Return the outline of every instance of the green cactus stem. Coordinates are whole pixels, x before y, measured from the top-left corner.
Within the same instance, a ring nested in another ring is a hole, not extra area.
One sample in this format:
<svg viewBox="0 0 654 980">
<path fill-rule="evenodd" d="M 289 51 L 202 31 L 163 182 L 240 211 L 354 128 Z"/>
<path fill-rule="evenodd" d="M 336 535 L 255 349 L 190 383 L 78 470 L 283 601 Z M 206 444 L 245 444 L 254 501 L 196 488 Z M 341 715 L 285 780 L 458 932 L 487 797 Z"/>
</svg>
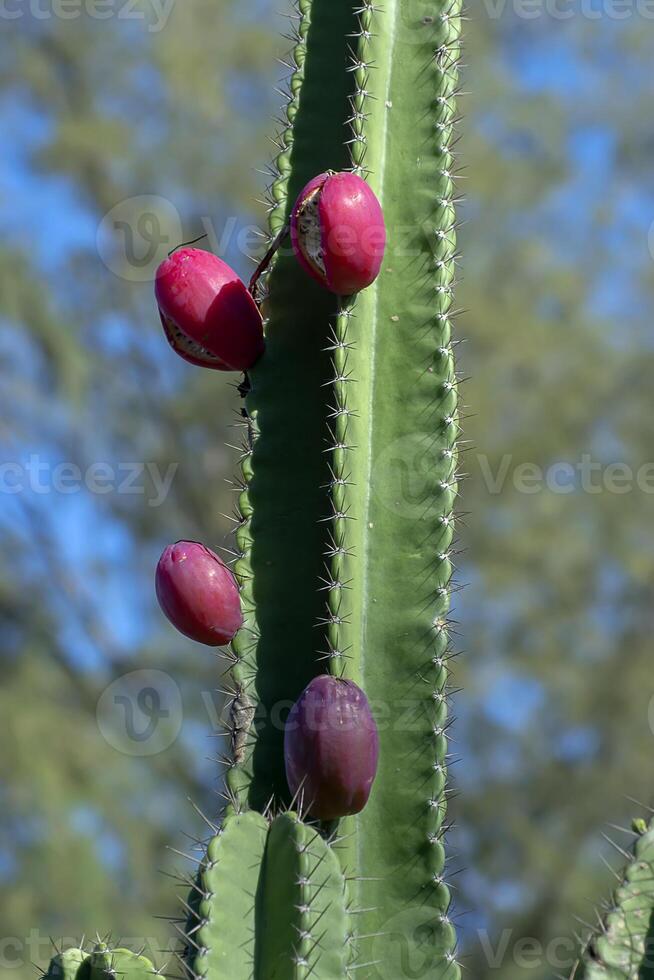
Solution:
<svg viewBox="0 0 654 980">
<path fill-rule="evenodd" d="M 315 829 L 306 826 L 292 812 L 278 816 L 270 825 L 264 816 L 252 811 L 227 816 L 219 833 L 211 839 L 187 908 L 189 912 L 184 965 L 190 978 L 263 980 L 343 980 L 352 954 L 350 919 L 346 898 L 346 884 L 336 855 Z"/>
<path fill-rule="evenodd" d="M 288 813 L 277 818 L 271 826 L 265 862 L 255 980 L 345 980 L 351 957 L 349 911 L 347 907 L 346 884 L 335 853 L 314 829 L 303 824 L 295 814 Z"/>
<path fill-rule="evenodd" d="M 82 948 L 70 948 L 54 956 L 51 961 L 47 970 L 44 975 L 44 980 L 89 980 L 90 966 L 88 955 Z"/>
<path fill-rule="evenodd" d="M 212 978 L 249 977 L 253 975 L 256 905 L 261 869 L 268 831 L 268 822 L 260 813 L 227 816 L 220 831 L 211 839 L 188 906 L 189 914 L 186 945 L 187 951 L 186 965 L 191 976 Z"/>
<path fill-rule="evenodd" d="M 631 854 L 624 852 L 628 860 L 616 889 L 601 922 L 601 927 L 588 938 L 579 962 L 569 980 L 653 980 L 654 970 L 654 819 L 647 824 L 641 818 L 633 823 L 636 835 Z"/>
<path fill-rule="evenodd" d="M 81 948 L 72 948 L 57 954 L 52 960 L 47 971 L 44 975 L 45 980 L 151 980 L 160 974 L 146 957 L 124 948 L 112 948 L 106 943 L 99 943 L 92 952 L 88 953 Z"/>
<path fill-rule="evenodd" d="M 259 809 L 271 798 L 286 801 L 279 706 L 292 703 L 310 678 L 324 668 L 357 681 L 380 712 L 380 772 L 366 811 L 346 824 L 342 863 L 352 872 L 355 903 L 361 908 L 359 954 L 360 976 L 379 977 L 376 960 L 392 964 L 398 955 L 417 958 L 442 975 L 457 977 L 442 838 L 445 815 L 450 582 L 456 494 L 457 384 L 451 335 L 456 254 L 453 140 L 460 47 L 460 3 L 454 0 L 349 4 L 328 0 L 300 3 L 288 119 L 271 191 L 271 237 L 284 225 L 298 190 L 316 173 L 347 166 L 368 179 L 384 210 L 388 233 L 387 255 L 378 280 L 355 299 L 337 300 L 312 283 L 289 254 L 278 254 L 268 280 L 266 354 L 252 372 L 239 546 L 242 554 L 236 568 L 243 581 L 247 626 L 235 642 L 237 693 L 247 691 L 251 720 L 247 751 L 227 779 L 233 797 Z"/>
<path fill-rule="evenodd" d="M 89 980 L 153 980 L 153 977 L 159 975 L 150 960 L 144 956 L 123 948 L 105 948 L 94 951 L 90 956 L 90 965 Z"/>
</svg>

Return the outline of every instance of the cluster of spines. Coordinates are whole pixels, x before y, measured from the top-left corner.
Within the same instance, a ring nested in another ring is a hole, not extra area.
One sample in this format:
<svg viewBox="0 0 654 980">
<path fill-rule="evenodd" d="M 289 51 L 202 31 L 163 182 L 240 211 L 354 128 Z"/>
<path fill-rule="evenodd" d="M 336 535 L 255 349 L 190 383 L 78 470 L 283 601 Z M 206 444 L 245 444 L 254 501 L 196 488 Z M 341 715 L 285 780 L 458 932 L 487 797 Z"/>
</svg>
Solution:
<svg viewBox="0 0 654 980">
<path fill-rule="evenodd" d="M 290 16 L 291 30 L 287 37 L 293 43 L 288 59 L 281 63 L 290 73 L 287 83 L 287 91 L 279 90 L 285 101 L 283 116 L 279 119 L 280 129 L 274 141 L 277 153 L 273 163 L 268 169 L 268 174 L 272 179 L 266 191 L 264 202 L 269 216 L 269 244 L 284 227 L 288 217 L 288 185 L 291 172 L 291 156 L 293 145 L 293 127 L 299 104 L 299 98 L 304 76 L 308 32 L 310 25 L 311 0 L 297 0 L 295 12 Z"/>
<path fill-rule="evenodd" d="M 379 9 L 371 0 L 363 0 L 362 4 L 355 12 L 358 19 L 358 28 L 355 38 L 356 43 L 352 52 L 349 70 L 353 74 L 354 90 L 350 97 L 351 111 L 349 122 L 352 134 L 348 142 L 353 172 L 364 178 L 370 173 L 365 166 L 367 145 L 366 126 L 368 102 L 370 95 L 368 83 L 370 70 L 375 67 L 369 60 L 369 47 L 373 36 L 374 16 Z"/>
<path fill-rule="evenodd" d="M 348 323 L 354 315 L 355 301 L 341 297 L 329 348 L 333 373 L 330 380 L 331 396 L 328 406 L 328 424 L 330 464 L 329 495 L 331 511 L 327 518 L 330 528 L 325 556 L 326 560 L 326 572 L 322 587 L 326 593 L 326 617 L 319 625 L 325 625 L 327 648 L 321 655 L 328 663 L 330 671 L 337 676 L 345 675 L 348 652 L 342 641 L 341 626 L 348 621 L 347 599 L 348 581 L 347 561 L 353 555 L 348 543 L 348 522 L 353 519 L 348 500 L 348 488 L 351 484 L 347 457 L 352 450 L 349 434 L 351 411 L 348 406 L 347 389 L 352 381 L 348 361 L 348 353 L 352 346 L 348 341 Z"/>
<path fill-rule="evenodd" d="M 252 515 L 249 487 L 252 476 L 252 457 L 258 432 L 256 412 L 249 413 L 245 401 L 240 411 L 239 425 L 245 430 L 242 444 L 238 447 L 241 476 L 236 486 L 239 495 L 236 516 L 236 550 L 233 563 L 233 570 L 239 584 L 244 622 L 231 645 L 228 663 L 234 687 L 227 692 L 229 713 L 227 733 L 230 737 L 230 754 L 220 758 L 226 767 L 226 803 L 235 812 L 241 812 L 253 776 L 250 762 L 254 740 L 252 725 L 256 709 L 256 697 L 254 693 L 259 635 L 253 591 L 251 519 Z M 283 65 L 290 71 L 286 92 L 280 91 L 285 100 L 284 115 L 280 121 L 280 129 L 274 141 L 277 153 L 267 172 L 272 180 L 266 191 L 264 203 L 268 214 L 269 228 L 266 242 L 269 246 L 284 227 L 287 219 L 287 199 L 293 139 L 293 123 L 297 112 L 306 56 L 306 42 L 310 21 L 311 0 L 298 0 L 295 14 L 290 17 L 292 50 Z M 263 273 L 259 289 L 265 311 L 265 288 L 268 274 L 274 263 L 274 259 Z"/>
<path fill-rule="evenodd" d="M 452 624 L 450 617 L 452 588 L 454 538 L 457 516 L 459 438 L 458 387 L 452 336 L 452 325 L 456 312 L 453 307 L 457 264 L 455 167 L 453 146 L 457 107 L 461 45 L 461 0 L 451 0 L 448 7 L 432 18 L 424 17 L 426 27 L 432 20 L 439 23 L 440 41 L 433 54 L 434 97 L 433 106 L 434 134 L 433 155 L 436 161 L 438 190 L 435 201 L 435 219 L 426 230 L 433 262 L 436 349 L 429 372 L 434 374 L 438 388 L 434 398 L 436 435 L 440 448 L 435 504 L 438 524 L 435 541 L 435 578 L 438 584 L 433 595 L 430 652 L 432 674 L 425 679 L 431 692 L 429 716 L 433 743 L 432 779 L 426 805 L 429 816 L 427 823 L 427 842 L 431 849 L 428 883 L 434 892 L 434 904 L 442 910 L 442 922 L 448 924 L 451 899 L 444 873 L 445 863 L 444 840 L 448 793 L 446 786 L 449 755 L 448 730 L 452 722 L 449 713 L 449 660 L 454 654 L 451 645 Z M 456 952 L 453 947 L 446 955 L 446 962 L 457 971 Z"/>
</svg>

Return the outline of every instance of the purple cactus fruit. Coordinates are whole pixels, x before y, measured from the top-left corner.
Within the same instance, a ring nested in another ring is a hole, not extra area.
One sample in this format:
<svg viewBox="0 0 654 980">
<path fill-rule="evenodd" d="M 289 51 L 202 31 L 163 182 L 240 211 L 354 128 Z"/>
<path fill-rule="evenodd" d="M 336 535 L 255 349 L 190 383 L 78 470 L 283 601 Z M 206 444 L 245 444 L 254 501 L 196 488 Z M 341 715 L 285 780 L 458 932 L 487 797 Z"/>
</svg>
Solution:
<svg viewBox="0 0 654 980">
<path fill-rule="evenodd" d="M 230 570 L 218 556 L 199 542 L 180 541 L 165 548 L 157 565 L 155 582 L 158 601 L 163 611 L 172 624 L 182 633 L 195 641 L 211 646 L 220 646 L 229 642 L 243 623 L 238 586 Z"/>
<path fill-rule="evenodd" d="M 361 689 L 352 682 L 325 675 L 315 678 L 306 688 L 289 713 L 285 731 L 285 759 L 287 780 L 291 791 L 315 819 L 331 820 L 360 812 L 367 802 L 377 770 L 379 747 L 378 731 L 367 698 Z"/>
<path fill-rule="evenodd" d="M 374 281 L 380 270 L 386 242 L 386 233 L 382 208 L 370 186 L 360 177 L 350 172 L 337 173 L 326 172 L 311 180 L 300 193 L 291 214 L 291 239 L 296 256 L 306 271 L 326 288 L 337 294 L 350 295 L 361 290 Z"/>
<path fill-rule="evenodd" d="M 155 294 L 164 331 L 172 348 L 189 363 L 219 370 L 246 370 L 252 367 L 264 350 L 262 317 L 252 295 L 232 268 L 212 253 L 197 248 L 183 247 L 172 253 L 159 267 L 156 274 Z"/>
</svg>

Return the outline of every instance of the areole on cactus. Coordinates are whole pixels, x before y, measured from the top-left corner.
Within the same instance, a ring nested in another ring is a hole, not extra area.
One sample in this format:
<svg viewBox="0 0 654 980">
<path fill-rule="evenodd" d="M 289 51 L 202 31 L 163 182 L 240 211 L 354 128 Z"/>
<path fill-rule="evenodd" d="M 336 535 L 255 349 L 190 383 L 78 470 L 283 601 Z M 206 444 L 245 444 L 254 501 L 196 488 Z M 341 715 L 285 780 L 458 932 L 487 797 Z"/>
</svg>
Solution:
<svg viewBox="0 0 654 980">
<path fill-rule="evenodd" d="M 458 414 L 452 326 L 457 253 L 453 145 L 460 54 L 461 0 L 355 0 L 299 0 L 286 121 L 270 193 L 270 248 L 265 260 L 265 351 L 261 312 L 251 292 L 223 261 L 197 249 L 180 248 L 159 269 L 155 293 L 168 339 L 179 355 L 198 366 L 248 371 L 243 421 L 242 474 L 233 575 L 205 546 L 185 541 L 164 552 L 157 573 L 157 589 L 163 609 L 178 629 L 202 643 L 233 641 L 225 657 L 232 677 L 229 733 L 233 751 L 224 775 L 226 807 L 208 826 L 211 837 L 183 907 L 186 918 L 181 963 L 190 980 L 356 980 L 460 979 L 445 860 L 451 640 L 449 618 L 453 536 L 456 523 Z M 638 823 L 635 850 L 600 939 L 585 946 L 574 977 L 641 980 L 654 895 L 653 829 Z M 155 971 L 142 956 L 107 947 L 56 956 L 48 976 L 85 980 L 117 975 L 136 980 Z M 408 457 L 418 460 L 425 490 L 418 502 L 404 494 L 398 475 Z M 290 226 L 294 253 L 275 249 Z"/>
</svg>

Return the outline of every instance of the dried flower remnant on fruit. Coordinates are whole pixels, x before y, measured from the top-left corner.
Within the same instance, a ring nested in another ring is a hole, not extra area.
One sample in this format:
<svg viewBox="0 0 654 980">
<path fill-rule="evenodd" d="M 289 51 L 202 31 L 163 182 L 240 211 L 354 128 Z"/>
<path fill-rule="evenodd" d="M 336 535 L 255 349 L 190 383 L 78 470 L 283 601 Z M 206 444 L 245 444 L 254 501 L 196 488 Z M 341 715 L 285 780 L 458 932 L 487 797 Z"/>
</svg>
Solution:
<svg viewBox="0 0 654 980">
<path fill-rule="evenodd" d="M 298 246 L 306 259 L 312 266 L 318 274 L 324 277 L 326 275 L 321 233 L 319 210 L 319 197 L 320 189 L 318 188 L 302 203 L 298 211 L 297 219 L 298 235 Z"/>
</svg>

